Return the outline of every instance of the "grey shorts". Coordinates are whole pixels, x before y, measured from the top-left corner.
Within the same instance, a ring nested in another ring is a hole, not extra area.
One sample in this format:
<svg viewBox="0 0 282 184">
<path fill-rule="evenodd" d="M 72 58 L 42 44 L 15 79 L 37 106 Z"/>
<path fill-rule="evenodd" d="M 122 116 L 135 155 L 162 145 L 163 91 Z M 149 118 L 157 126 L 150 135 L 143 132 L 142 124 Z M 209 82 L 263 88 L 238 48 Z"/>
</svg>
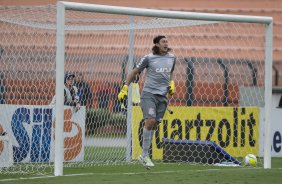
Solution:
<svg viewBox="0 0 282 184">
<path fill-rule="evenodd" d="M 141 96 L 141 100 L 140 105 L 142 109 L 144 119 L 153 118 L 157 120 L 159 122 L 161 122 L 166 110 L 167 106 L 168 100 L 166 96 L 159 95 L 155 95 L 147 92 L 143 92 Z"/>
</svg>

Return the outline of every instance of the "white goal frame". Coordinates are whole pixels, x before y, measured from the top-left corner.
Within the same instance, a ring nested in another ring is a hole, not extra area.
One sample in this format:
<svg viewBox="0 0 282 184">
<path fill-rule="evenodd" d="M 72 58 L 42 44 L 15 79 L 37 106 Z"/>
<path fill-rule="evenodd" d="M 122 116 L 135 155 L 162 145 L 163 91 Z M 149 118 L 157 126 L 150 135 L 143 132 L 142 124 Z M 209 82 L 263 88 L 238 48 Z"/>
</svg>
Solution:
<svg viewBox="0 0 282 184">
<path fill-rule="evenodd" d="M 273 21 L 272 17 L 253 16 L 231 15 L 189 12 L 171 11 L 124 7 L 109 6 L 103 5 L 78 3 L 58 1 L 57 6 L 57 21 L 56 44 L 57 48 L 56 55 L 56 124 L 55 135 L 56 139 L 55 144 L 55 150 L 54 175 L 57 176 L 63 175 L 63 157 L 64 153 L 63 148 L 63 126 L 64 88 L 63 90 L 64 82 L 65 45 L 65 38 L 64 34 L 65 28 L 65 10 L 82 11 L 102 13 L 119 14 L 133 16 L 157 17 L 162 18 L 187 19 L 215 21 L 251 23 L 257 23 L 265 25 L 266 29 L 265 34 L 265 103 L 264 144 L 264 168 L 271 168 L 271 145 L 270 141 L 271 119 L 272 85 L 272 60 L 273 28 Z M 129 100 L 127 125 L 128 125 L 127 132 L 127 141 L 131 141 L 131 130 L 130 128 L 132 107 Z M 130 71 L 133 67 L 133 57 L 129 57 L 129 64 L 128 70 Z M 130 160 L 130 148 L 127 148 L 126 160 Z M 130 87 L 128 99 L 131 100 L 131 89 Z M 133 47 L 132 40 L 129 40 L 130 47 Z M 129 56 L 131 52 L 129 47 Z"/>
</svg>

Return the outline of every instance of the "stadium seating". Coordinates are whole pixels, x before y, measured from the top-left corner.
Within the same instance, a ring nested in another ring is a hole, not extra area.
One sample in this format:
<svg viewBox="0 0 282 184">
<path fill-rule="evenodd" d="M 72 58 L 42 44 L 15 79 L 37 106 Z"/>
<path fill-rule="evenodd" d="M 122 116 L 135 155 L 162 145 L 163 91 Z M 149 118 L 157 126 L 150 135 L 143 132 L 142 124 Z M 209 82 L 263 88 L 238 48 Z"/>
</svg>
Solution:
<svg viewBox="0 0 282 184">
<path fill-rule="evenodd" d="M 255 3 L 251 0 L 239 0 L 235 1 L 229 0 L 219 0 L 215 3 L 209 0 L 189 1 L 174 0 L 174 1 L 165 0 L 161 1 L 156 1 L 155 7 L 149 6 L 152 0 L 134 1 L 123 1 L 107 0 L 108 4 L 113 5 L 163 9 L 187 11 L 213 13 L 236 14 L 247 15 L 270 16 L 274 17 L 274 31 L 273 54 L 274 66 L 277 70 L 282 71 L 282 33 L 282 8 L 282 1 L 276 0 L 256 0 Z M 32 73 L 36 71 L 36 67 L 31 69 L 26 68 L 22 69 L 27 73 L 30 72 L 32 74 L 26 80 L 17 79 L 13 79 L 9 71 L 12 66 L 6 66 L 3 72 L 7 74 L 6 82 L 8 91 L 6 95 L 7 103 L 16 104 L 36 104 L 38 105 L 49 104 L 55 91 L 55 85 L 54 76 L 47 74 L 47 78 L 33 79 Z M 46 71 L 53 67 L 51 61 L 50 55 L 54 55 L 55 41 L 55 31 L 40 30 L 35 34 L 28 32 L 24 29 L 19 29 L 15 28 L 14 30 L 5 29 L 5 26 L 1 26 L 0 34 L 7 39 L 12 38 L 16 35 L 22 39 L 17 39 L 7 45 L 3 44 L 6 53 L 14 52 L 13 54 L 20 54 L 24 51 L 30 51 L 42 56 L 42 63 L 50 63 L 47 67 Z M 123 44 L 128 38 L 128 33 L 119 33 L 110 35 L 102 32 L 96 38 L 98 43 L 102 41 L 108 46 L 89 46 L 88 42 L 93 35 L 87 33 L 83 35 L 67 34 L 66 36 L 79 41 L 66 48 L 70 58 L 83 57 L 83 55 L 99 53 L 120 55 L 123 51 L 127 50 L 127 46 Z M 187 55 L 195 57 L 206 57 L 201 54 L 215 48 L 207 46 L 203 43 L 216 46 L 216 39 L 224 39 L 229 35 L 225 34 L 209 34 L 205 33 L 201 34 L 197 32 L 197 42 L 190 46 L 184 47 L 178 47 L 176 42 L 172 43 L 175 54 L 186 51 Z M 212 102 L 221 100 L 223 90 L 218 90 L 215 94 L 212 89 L 222 89 L 222 84 L 218 83 L 211 84 L 204 82 L 196 82 L 194 88 L 195 99 L 207 99 Z M 100 78 L 106 77 L 103 71 L 102 62 L 96 66 L 97 78 L 87 80 L 91 85 L 94 94 L 98 92 L 100 85 L 98 74 Z M 230 51 L 223 48 L 217 48 L 219 53 L 225 53 L 226 56 L 233 56 L 230 53 L 235 51 L 238 57 L 243 57 L 246 51 L 255 55 L 260 52 L 255 48 L 249 49 L 242 49 L 240 48 Z M 177 89 L 179 92 L 172 100 L 172 104 L 183 104 L 186 92 L 185 81 L 179 81 Z M 242 43 L 238 41 L 247 37 L 251 39 L 255 42 L 260 43 L 260 39 L 251 34 L 249 35 L 237 36 L 231 37 L 233 46 L 238 46 Z M 229 85 L 229 102 L 238 103 L 238 85 Z M 120 68 L 116 67 L 112 67 L 113 69 L 111 77 L 114 82 L 120 82 L 114 77 L 120 73 Z M 136 46 L 138 53 L 147 53 L 148 49 L 148 45 Z M 114 47 L 110 43 L 111 37 L 120 37 L 123 42 L 117 43 Z M 80 61 L 71 60 L 72 65 L 68 65 L 67 71 L 75 71 L 78 65 L 74 63 Z M 171 34 L 168 31 L 168 37 L 177 40 L 181 40 L 181 35 L 175 33 Z M 46 46 L 45 42 L 41 37 L 46 37 L 53 46 L 51 48 Z M 22 55 L 21 60 L 23 64 L 33 59 Z M 278 85 L 282 86 L 282 75 L 279 71 L 279 76 Z M 148 37 L 148 34 L 136 38 L 136 42 L 143 40 L 145 36 Z M 211 105 L 203 101 L 195 102 L 198 105 Z M 33 42 L 27 42 L 23 43 L 22 40 L 27 40 L 32 37 Z M 93 104 L 97 106 L 98 100 L 95 96 Z M 204 51 L 199 55 L 195 54 L 195 50 Z M 191 28 L 191 39 L 196 34 Z M 24 3 L 38 3 L 30 0 Z M 83 66 L 85 70 L 87 71 L 88 66 Z M 240 31 L 244 31 L 244 26 L 242 26 Z M 88 74 L 85 71 L 86 79 Z M 228 32 L 228 26 L 225 31 Z M 204 25 L 201 29 L 205 29 Z M 214 29 L 217 29 L 215 25 Z"/>
</svg>

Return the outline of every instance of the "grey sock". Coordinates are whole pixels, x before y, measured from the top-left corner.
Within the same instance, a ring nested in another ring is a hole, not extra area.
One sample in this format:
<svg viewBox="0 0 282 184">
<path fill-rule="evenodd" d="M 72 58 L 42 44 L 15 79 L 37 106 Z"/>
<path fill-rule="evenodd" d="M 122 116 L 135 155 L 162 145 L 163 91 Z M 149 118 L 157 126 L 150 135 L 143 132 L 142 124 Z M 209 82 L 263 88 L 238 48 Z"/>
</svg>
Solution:
<svg viewBox="0 0 282 184">
<path fill-rule="evenodd" d="M 146 157 L 149 153 L 148 154 L 152 141 L 152 136 L 154 131 L 152 130 L 147 130 L 144 126 L 143 133 L 143 137 L 142 152 L 142 157 Z"/>
</svg>

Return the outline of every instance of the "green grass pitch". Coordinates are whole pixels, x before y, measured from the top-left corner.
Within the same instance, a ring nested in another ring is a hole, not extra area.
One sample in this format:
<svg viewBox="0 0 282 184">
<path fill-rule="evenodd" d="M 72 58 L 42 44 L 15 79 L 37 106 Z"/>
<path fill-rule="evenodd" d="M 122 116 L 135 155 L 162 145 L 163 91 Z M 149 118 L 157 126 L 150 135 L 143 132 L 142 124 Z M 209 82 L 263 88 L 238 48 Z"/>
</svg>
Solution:
<svg viewBox="0 0 282 184">
<path fill-rule="evenodd" d="M 64 176 L 55 177 L 51 174 L 47 175 L 6 175 L 0 174 L 0 184 L 69 184 L 99 184 L 103 183 L 112 184 L 130 184 L 134 183 L 159 184 L 170 184 L 175 183 L 180 184 L 184 183 L 203 184 L 217 183 L 222 184 L 257 184 L 278 183 L 282 183 L 282 158 L 272 158 L 272 169 L 264 169 L 261 167 L 232 167 L 214 166 L 168 163 L 157 162 L 155 167 L 150 170 L 146 170 L 142 165 L 136 164 L 113 166 L 95 166 L 83 168 L 79 167 L 73 168 L 64 168 Z"/>
</svg>

